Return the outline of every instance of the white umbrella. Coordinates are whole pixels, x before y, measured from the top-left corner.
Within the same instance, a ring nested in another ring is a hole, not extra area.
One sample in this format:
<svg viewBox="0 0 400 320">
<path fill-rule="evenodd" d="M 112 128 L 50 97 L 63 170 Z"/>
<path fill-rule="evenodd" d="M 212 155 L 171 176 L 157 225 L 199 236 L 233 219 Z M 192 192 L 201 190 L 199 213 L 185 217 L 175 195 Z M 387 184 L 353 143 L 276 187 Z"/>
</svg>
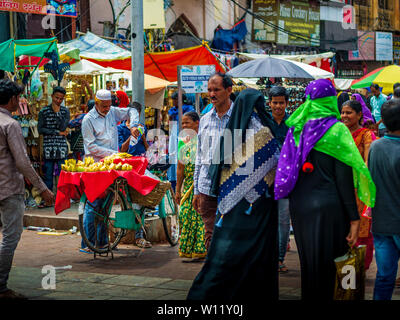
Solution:
<svg viewBox="0 0 400 320">
<path fill-rule="evenodd" d="M 301 68 L 308 73 L 313 76 L 314 79 L 330 79 L 334 78 L 334 74 L 325 70 L 310 65 L 305 62 L 312 62 L 322 58 L 330 58 L 335 55 L 329 51 L 328 53 L 324 53 L 316 55 L 274 55 L 268 56 L 264 54 L 256 54 L 240 53 L 240 55 L 245 57 L 251 60 L 263 59 L 266 57 L 268 57 L 285 60 L 292 62 Z M 299 62 L 303 60 L 304 62 Z"/>
<path fill-rule="evenodd" d="M 71 69 L 66 72 L 73 75 L 80 75 L 93 74 L 104 73 L 108 71 L 107 68 L 105 68 L 97 64 L 92 62 L 85 59 L 81 59 L 81 60 L 71 65 Z"/>
<path fill-rule="evenodd" d="M 292 60 L 291 62 L 302 68 L 302 69 L 308 73 L 313 76 L 314 79 L 330 79 L 334 78 L 334 74 L 332 73 L 317 67 L 312 66 L 308 64 Z M 283 58 L 279 58 L 279 59 L 283 59 L 284 60 Z"/>
<path fill-rule="evenodd" d="M 262 59 L 257 59 L 253 60 L 240 64 L 226 73 L 235 78 L 243 78 L 266 77 L 293 78 L 313 79 L 313 76 L 303 69 L 291 61 L 282 59 L 272 58 L 268 56 Z"/>
</svg>

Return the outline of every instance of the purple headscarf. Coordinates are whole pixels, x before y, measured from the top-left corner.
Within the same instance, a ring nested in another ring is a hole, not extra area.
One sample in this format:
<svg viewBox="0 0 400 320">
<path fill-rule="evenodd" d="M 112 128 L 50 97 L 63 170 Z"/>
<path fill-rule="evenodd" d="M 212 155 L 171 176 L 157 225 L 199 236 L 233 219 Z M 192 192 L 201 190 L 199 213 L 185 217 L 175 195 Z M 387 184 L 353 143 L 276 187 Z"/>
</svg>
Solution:
<svg viewBox="0 0 400 320">
<path fill-rule="evenodd" d="M 374 124 L 375 122 L 369 109 L 366 105 L 360 94 L 355 93 L 357 94 L 352 94 L 352 98 L 354 96 L 358 102 L 362 105 L 363 123 L 363 125 L 366 125 L 367 121 L 372 121 Z"/>
<path fill-rule="evenodd" d="M 292 119 L 298 124 L 302 126 L 298 146 L 296 146 L 294 135 L 295 126 L 291 126 L 286 136 L 281 152 L 277 168 L 275 179 L 275 200 L 278 200 L 289 195 L 295 186 L 301 169 L 306 160 L 308 155 L 317 143 L 333 125 L 338 122 L 339 113 L 337 109 L 337 99 L 332 107 L 331 112 L 327 111 L 330 116 L 313 119 L 312 113 L 319 108 L 317 101 L 313 107 L 313 100 L 329 97 L 336 97 L 336 91 L 331 81 L 324 79 L 319 79 L 309 83 L 305 91 L 307 99 L 305 103 L 298 108 L 286 122 Z"/>
<path fill-rule="evenodd" d="M 327 79 L 319 79 L 311 82 L 310 82 L 306 88 L 305 93 L 305 97 L 309 97 L 307 96 L 310 95 L 310 99 L 313 100 L 330 96 L 336 96 L 336 91 L 331 81 Z"/>
</svg>

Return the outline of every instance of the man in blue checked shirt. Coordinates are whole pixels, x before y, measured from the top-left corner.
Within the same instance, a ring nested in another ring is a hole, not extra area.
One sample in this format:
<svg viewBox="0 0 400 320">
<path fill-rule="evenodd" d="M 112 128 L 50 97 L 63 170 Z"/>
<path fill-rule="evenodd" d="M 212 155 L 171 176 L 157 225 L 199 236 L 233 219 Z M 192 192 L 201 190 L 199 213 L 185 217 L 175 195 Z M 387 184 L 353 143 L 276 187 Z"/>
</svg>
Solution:
<svg viewBox="0 0 400 320">
<path fill-rule="evenodd" d="M 91 156 L 96 162 L 107 156 L 111 155 L 118 152 L 118 132 L 117 125 L 118 123 L 129 119 L 131 124 L 130 131 L 135 138 L 139 136 L 140 132 L 136 126 L 139 122 L 139 114 L 135 108 L 120 108 L 111 106 L 111 92 L 108 90 L 102 90 L 97 91 L 95 98 L 95 107 L 89 111 L 82 121 L 82 132 L 84 143 L 85 156 Z M 89 241 L 94 244 L 94 211 L 101 207 L 104 199 L 97 199 L 90 205 L 86 205 L 83 220 L 84 227 Z M 98 242 L 100 246 L 106 246 L 108 242 L 104 224 L 99 224 L 97 232 L 98 238 Z M 92 253 L 86 246 L 85 242 L 82 240 L 80 252 Z"/>
</svg>

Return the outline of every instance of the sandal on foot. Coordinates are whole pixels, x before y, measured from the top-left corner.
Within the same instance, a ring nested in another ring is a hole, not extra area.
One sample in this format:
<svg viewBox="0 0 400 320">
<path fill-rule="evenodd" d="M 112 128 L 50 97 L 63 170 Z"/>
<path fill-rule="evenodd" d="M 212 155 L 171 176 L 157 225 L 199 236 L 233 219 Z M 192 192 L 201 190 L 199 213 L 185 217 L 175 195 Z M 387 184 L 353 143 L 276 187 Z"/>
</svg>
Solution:
<svg viewBox="0 0 400 320">
<path fill-rule="evenodd" d="M 284 265 L 283 263 L 279 265 L 279 267 L 278 272 L 281 273 L 285 273 L 289 272 L 289 271 L 285 264 Z"/>
<path fill-rule="evenodd" d="M 135 243 L 137 244 L 135 245 L 141 248 L 151 248 L 152 246 L 152 244 L 148 241 L 143 238 L 139 238 L 141 239 L 136 239 Z"/>
</svg>

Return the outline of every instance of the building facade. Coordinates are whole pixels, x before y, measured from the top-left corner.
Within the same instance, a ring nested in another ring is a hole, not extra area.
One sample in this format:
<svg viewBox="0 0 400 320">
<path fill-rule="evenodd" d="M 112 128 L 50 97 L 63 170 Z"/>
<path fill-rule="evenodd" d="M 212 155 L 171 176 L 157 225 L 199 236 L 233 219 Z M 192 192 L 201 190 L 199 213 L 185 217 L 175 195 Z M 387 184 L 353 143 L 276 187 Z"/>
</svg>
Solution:
<svg viewBox="0 0 400 320">
<path fill-rule="evenodd" d="M 90 29 L 90 4 L 89 0 L 77 0 L 66 2 L 66 6 L 73 4 L 73 10 L 69 6 L 70 12 L 60 12 L 58 16 L 53 16 L 55 24 L 50 26 L 43 27 L 43 19 L 46 19 L 46 0 L 38 0 L 37 2 L 33 2 L 39 9 L 26 8 L 21 6 L 17 10 L 13 11 L 6 10 L 0 11 L 0 25 L 3 32 L 0 36 L 0 40 L 5 41 L 10 38 L 19 39 L 24 39 L 47 38 L 56 36 L 60 43 L 73 39 L 76 35 L 76 31 Z M 75 14 L 71 14 L 72 10 Z"/>
<path fill-rule="evenodd" d="M 214 30 L 219 26 L 228 29 L 232 27 L 244 12 L 230 0 L 173 0 L 175 1 L 165 2 L 164 11 L 166 33 L 177 22 L 185 27 L 189 28 L 191 33 L 202 39 L 213 40 Z M 113 16 L 110 4 L 107 0 L 101 0 L 91 4 L 90 20 L 91 18 L 91 32 L 101 35 L 107 33 L 107 28 L 113 20 Z M 122 30 L 128 27 L 130 23 L 131 11 L 128 6 L 119 17 L 118 23 L 118 27 Z M 116 17 L 124 9 L 128 0 L 112 0 Z M 235 0 L 245 7 L 248 0 Z M 154 13 L 144 12 L 145 16 Z"/>
</svg>

